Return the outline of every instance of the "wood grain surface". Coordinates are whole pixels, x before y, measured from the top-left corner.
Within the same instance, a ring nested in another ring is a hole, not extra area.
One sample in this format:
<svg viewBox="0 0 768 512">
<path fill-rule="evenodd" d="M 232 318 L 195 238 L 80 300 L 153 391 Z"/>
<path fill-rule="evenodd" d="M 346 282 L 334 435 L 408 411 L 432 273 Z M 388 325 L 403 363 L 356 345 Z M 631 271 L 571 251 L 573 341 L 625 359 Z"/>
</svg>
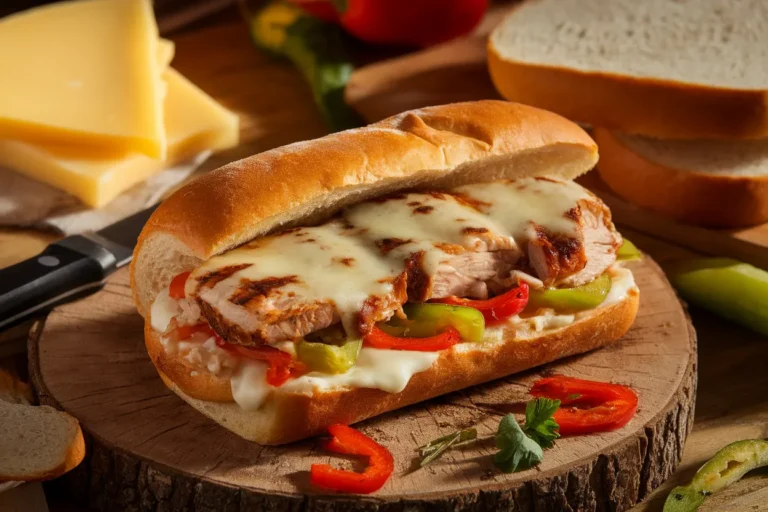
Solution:
<svg viewBox="0 0 768 512">
<path fill-rule="evenodd" d="M 325 496 L 309 486 L 307 470 L 312 463 L 331 461 L 314 440 L 278 447 L 263 447 L 247 442 L 200 415 L 163 386 L 143 347 L 142 320 L 135 311 L 125 270 L 110 279 L 104 291 L 82 301 L 57 309 L 32 335 L 29 346 L 33 378 L 42 400 L 74 415 L 91 436 L 90 461 L 71 476 L 82 483 L 78 494 L 98 510 L 140 509 L 205 510 L 201 503 L 232 503 L 232 510 L 247 510 L 246 504 L 288 509 L 395 510 L 407 504 L 417 510 L 453 509 L 484 510 L 515 502 L 524 510 L 558 511 L 569 505 L 575 510 L 627 510 L 657 487 L 675 470 L 691 425 L 695 390 L 695 340 L 690 323 L 660 269 L 650 260 L 632 264 L 641 292 L 641 308 L 634 326 L 620 344 L 391 413 L 362 423 L 361 429 L 392 450 L 397 471 L 383 489 L 368 499 Z M 538 468 L 508 476 L 500 473 L 492 466 L 493 436 L 503 413 L 519 410 L 534 379 L 552 372 L 631 385 L 640 395 L 640 411 L 628 426 L 616 432 L 560 440 Z M 417 447 L 447 432 L 477 425 L 481 441 L 450 453 L 426 469 L 415 470 L 414 461 Z M 180 492 L 186 497 L 177 504 L 172 497 Z"/>
</svg>

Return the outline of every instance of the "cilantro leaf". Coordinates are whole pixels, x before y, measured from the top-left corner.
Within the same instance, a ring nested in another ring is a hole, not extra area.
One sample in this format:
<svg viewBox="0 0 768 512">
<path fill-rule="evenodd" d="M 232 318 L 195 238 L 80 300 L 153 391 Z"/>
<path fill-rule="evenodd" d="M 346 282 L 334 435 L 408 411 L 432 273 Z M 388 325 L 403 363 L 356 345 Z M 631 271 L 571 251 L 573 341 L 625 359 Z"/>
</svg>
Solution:
<svg viewBox="0 0 768 512">
<path fill-rule="evenodd" d="M 559 407 L 561 403 L 559 400 L 554 400 L 547 398 L 540 398 L 530 401 L 526 405 L 526 420 L 523 431 L 538 444 L 543 448 L 549 448 L 553 446 L 555 440 L 560 437 L 558 432 L 559 426 L 553 418 L 554 413 Z"/>
<path fill-rule="evenodd" d="M 512 414 L 508 414 L 502 418 L 495 438 L 496 444 L 500 451 L 494 456 L 494 462 L 501 471 L 508 473 L 530 468 L 540 463 L 543 458 L 543 452 L 541 447 L 524 433 Z"/>
</svg>

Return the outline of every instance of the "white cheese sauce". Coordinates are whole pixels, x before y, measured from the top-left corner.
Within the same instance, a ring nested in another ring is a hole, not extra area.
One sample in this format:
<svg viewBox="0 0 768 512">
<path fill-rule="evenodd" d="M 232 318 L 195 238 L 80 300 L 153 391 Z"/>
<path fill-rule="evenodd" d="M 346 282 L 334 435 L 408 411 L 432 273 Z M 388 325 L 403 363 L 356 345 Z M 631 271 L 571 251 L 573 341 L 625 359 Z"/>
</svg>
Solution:
<svg viewBox="0 0 768 512">
<path fill-rule="evenodd" d="M 533 222 L 551 232 L 575 237 L 578 224 L 564 214 L 578 205 L 579 200 L 591 198 L 590 194 L 584 188 L 572 181 L 565 182 L 539 178 L 528 178 L 513 181 L 501 181 L 475 184 L 458 187 L 453 191 L 480 202 L 477 207 L 495 223 L 503 228 L 502 232 L 514 238 L 521 247 L 532 238 L 531 227 Z"/>
<path fill-rule="evenodd" d="M 368 240 L 373 245 L 385 240 L 397 241 L 387 253 L 388 258 L 401 262 L 418 251 L 424 251 L 423 267 L 428 275 L 434 275 L 441 261 L 445 260 L 449 254 L 440 247 L 458 246 L 463 249 L 482 251 L 501 249 L 517 249 L 514 239 L 508 236 L 502 236 L 500 227 L 488 216 L 447 194 L 435 193 L 411 193 L 382 200 L 364 203 L 351 207 L 344 213 L 344 217 L 350 224 L 363 230 L 360 235 Z M 498 238 L 493 243 L 489 244 L 488 240 L 493 237 Z"/>
<path fill-rule="evenodd" d="M 295 280 L 280 287 L 280 293 L 284 296 L 295 294 L 307 302 L 331 300 L 334 304 L 349 335 L 356 336 L 357 332 L 354 322 L 364 303 L 369 297 L 388 295 L 393 289 L 392 280 L 404 271 L 404 263 L 385 259 L 363 239 L 348 235 L 341 223 L 333 222 L 319 227 L 302 228 L 280 235 L 261 239 L 207 261 L 193 272 L 187 282 L 186 293 L 189 297 L 197 284 L 195 279 L 228 266 L 251 265 L 220 281 L 210 290 L 203 292 L 210 296 L 229 297 L 241 284 L 241 280 L 260 281 L 269 278 L 295 276 Z"/>
</svg>

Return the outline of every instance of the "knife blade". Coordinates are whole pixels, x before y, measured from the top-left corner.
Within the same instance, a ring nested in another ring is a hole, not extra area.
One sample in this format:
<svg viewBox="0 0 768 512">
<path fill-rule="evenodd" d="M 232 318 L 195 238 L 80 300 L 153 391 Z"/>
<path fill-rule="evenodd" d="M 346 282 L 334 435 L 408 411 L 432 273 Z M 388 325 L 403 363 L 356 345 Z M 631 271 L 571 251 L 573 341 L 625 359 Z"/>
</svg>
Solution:
<svg viewBox="0 0 768 512">
<path fill-rule="evenodd" d="M 157 206 L 155 205 L 117 222 L 98 231 L 70 236 L 50 245 L 41 253 L 34 257 L 0 270 L 0 331 L 23 322 L 56 306 L 90 294 L 102 287 L 107 276 L 130 262 L 139 233 Z"/>
</svg>

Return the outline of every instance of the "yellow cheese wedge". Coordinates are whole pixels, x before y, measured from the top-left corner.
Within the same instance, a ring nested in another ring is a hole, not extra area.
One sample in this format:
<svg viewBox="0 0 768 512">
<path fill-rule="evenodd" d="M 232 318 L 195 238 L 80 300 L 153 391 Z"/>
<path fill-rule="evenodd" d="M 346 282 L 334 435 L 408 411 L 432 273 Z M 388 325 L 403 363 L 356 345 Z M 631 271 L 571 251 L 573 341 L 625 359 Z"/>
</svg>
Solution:
<svg viewBox="0 0 768 512">
<path fill-rule="evenodd" d="M 161 75 L 169 66 L 175 54 L 175 45 L 171 40 L 161 39 L 158 42 L 158 50 L 156 60 L 157 69 L 158 69 Z"/>
<path fill-rule="evenodd" d="M 180 162 L 206 149 L 223 149 L 237 144 L 239 135 L 239 124 L 237 116 L 227 110 L 173 69 L 169 68 L 163 75 L 167 85 L 167 96 L 165 104 L 165 118 L 168 144 L 167 159 L 163 161 L 136 154 L 120 158 L 77 158 L 53 149 L 16 141 L 0 140 L 0 166 L 4 166 L 70 193 L 92 207 L 102 206 L 133 185 L 144 180 L 165 168 Z"/>
<path fill-rule="evenodd" d="M 157 71 L 158 32 L 150 0 L 81 0 L 51 4 L 0 19 L 0 137 L 35 143 L 97 147 L 114 151 L 133 151 L 160 158 L 164 156 L 166 144 L 163 126 L 162 81 Z"/>
</svg>

